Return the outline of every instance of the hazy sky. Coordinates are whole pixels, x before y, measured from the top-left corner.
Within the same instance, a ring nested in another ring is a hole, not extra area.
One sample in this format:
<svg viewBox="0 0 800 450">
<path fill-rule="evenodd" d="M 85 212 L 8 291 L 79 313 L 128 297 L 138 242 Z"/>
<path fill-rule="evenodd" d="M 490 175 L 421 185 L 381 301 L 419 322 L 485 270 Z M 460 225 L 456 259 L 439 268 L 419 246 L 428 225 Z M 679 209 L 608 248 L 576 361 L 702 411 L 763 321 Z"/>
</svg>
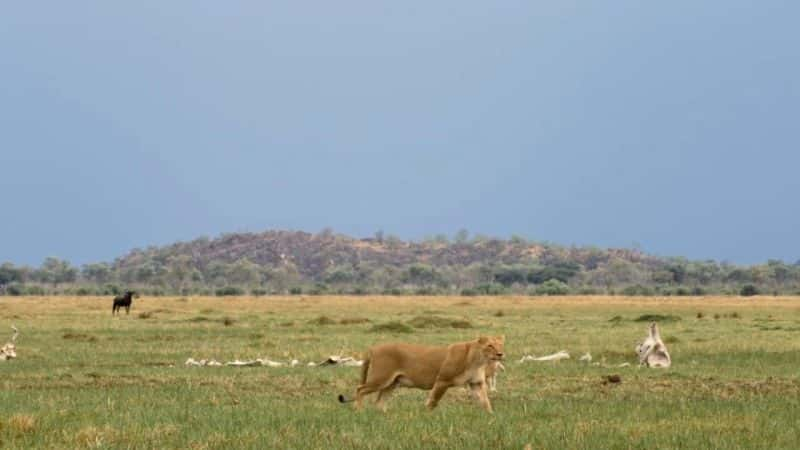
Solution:
<svg viewBox="0 0 800 450">
<path fill-rule="evenodd" d="M 639 246 L 650 253 L 751 263 L 776 258 L 794 262 L 800 255 L 800 2 L 794 1 L 436 1 L 237 2 L 160 0 L 128 2 L 95 1 L 4 2 L 0 21 L 0 260 L 37 265 L 47 256 L 59 256 L 77 263 L 112 259 L 130 249 L 232 231 L 257 231 L 272 228 L 318 231 L 325 227 L 356 236 L 371 236 L 378 228 L 407 239 L 467 230 L 504 238 L 513 234 L 570 245 Z"/>
</svg>

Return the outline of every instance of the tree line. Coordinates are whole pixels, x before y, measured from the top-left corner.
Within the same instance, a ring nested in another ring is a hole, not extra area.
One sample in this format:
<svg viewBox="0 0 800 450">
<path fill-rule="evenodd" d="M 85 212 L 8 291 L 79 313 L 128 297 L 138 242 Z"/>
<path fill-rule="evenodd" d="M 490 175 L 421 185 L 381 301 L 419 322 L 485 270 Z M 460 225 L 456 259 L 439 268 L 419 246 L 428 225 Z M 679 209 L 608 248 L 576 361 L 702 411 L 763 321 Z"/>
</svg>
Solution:
<svg viewBox="0 0 800 450">
<path fill-rule="evenodd" d="M 230 261 L 201 261 L 184 254 L 170 254 L 161 250 L 138 256 L 135 264 L 95 263 L 77 266 L 64 259 L 49 257 L 38 267 L 21 266 L 8 262 L 0 264 L 0 295 L 113 295 L 132 288 L 145 295 L 232 295 L 339 294 L 358 295 L 375 294 L 398 295 L 567 295 L 572 294 L 647 295 L 800 295 L 800 262 L 791 264 L 776 260 L 757 265 L 743 266 L 713 261 L 693 261 L 682 258 L 649 258 L 637 261 L 606 254 L 604 258 L 585 258 L 581 260 L 553 257 L 515 263 L 484 261 L 465 264 L 433 264 L 416 261 L 401 264 L 367 260 L 332 263 L 315 271 L 301 267 L 289 260 L 273 264 L 259 264 L 245 257 Z M 436 245 L 478 245 L 465 242 L 443 243 L 440 238 Z"/>
</svg>

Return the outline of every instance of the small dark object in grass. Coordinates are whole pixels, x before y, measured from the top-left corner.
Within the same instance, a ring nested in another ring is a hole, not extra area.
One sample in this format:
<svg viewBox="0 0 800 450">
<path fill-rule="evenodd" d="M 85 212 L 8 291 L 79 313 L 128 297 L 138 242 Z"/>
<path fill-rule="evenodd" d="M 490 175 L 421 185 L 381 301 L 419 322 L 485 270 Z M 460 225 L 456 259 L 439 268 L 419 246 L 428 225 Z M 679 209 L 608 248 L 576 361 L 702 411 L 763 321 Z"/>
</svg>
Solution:
<svg viewBox="0 0 800 450">
<path fill-rule="evenodd" d="M 504 311 L 500 310 L 499 310 L 492 314 L 496 317 L 501 317 L 505 316 L 505 315 Z"/>
<path fill-rule="evenodd" d="M 613 374 L 611 375 L 607 375 L 603 376 L 604 382 L 604 384 L 616 384 L 621 383 L 621 376 L 617 374 Z"/>
<path fill-rule="evenodd" d="M 320 326 L 329 325 L 333 325 L 337 323 L 336 321 L 327 316 L 322 315 L 324 316 L 319 316 L 319 317 L 310 321 L 309 320 L 309 324 Z"/>
<path fill-rule="evenodd" d="M 610 319 L 609 318 L 609 322 L 616 323 L 618 323 L 622 321 L 624 319 L 620 316 L 619 315 L 615 316 Z"/>
<path fill-rule="evenodd" d="M 672 315 L 650 314 L 644 314 L 633 320 L 639 322 L 658 322 L 656 323 L 672 322 L 681 320 L 681 316 Z"/>
<path fill-rule="evenodd" d="M 741 317 L 740 316 L 738 312 L 734 312 L 729 315 L 730 319 L 731 318 L 737 319 Z"/>
<path fill-rule="evenodd" d="M 236 320 L 230 317 L 225 317 L 222 320 L 222 324 L 223 322 L 224 326 L 229 326 L 233 325 L 236 321 Z"/>
<path fill-rule="evenodd" d="M 148 319 L 152 317 L 153 316 L 153 312 L 151 311 L 145 311 L 140 313 L 139 312 L 138 317 L 141 319 Z"/>
<path fill-rule="evenodd" d="M 413 333 L 413 328 L 403 323 L 394 321 L 375 325 L 368 331 L 375 332 L 383 332 L 406 333 Z"/>
<path fill-rule="evenodd" d="M 355 318 L 346 318 L 340 319 L 339 324 L 345 325 L 366 323 L 370 322 L 370 320 L 365 318 L 353 317 Z"/>
<path fill-rule="evenodd" d="M 714 314 L 713 318 L 717 320 L 721 318 L 720 314 Z"/>
<path fill-rule="evenodd" d="M 697 319 L 701 319 L 705 316 L 703 312 L 698 312 L 696 315 Z"/>
<path fill-rule="evenodd" d="M 472 323 L 467 320 L 459 319 L 451 319 L 444 317 L 431 315 L 429 316 L 417 316 L 408 321 L 410 325 L 416 328 L 472 328 Z"/>
</svg>

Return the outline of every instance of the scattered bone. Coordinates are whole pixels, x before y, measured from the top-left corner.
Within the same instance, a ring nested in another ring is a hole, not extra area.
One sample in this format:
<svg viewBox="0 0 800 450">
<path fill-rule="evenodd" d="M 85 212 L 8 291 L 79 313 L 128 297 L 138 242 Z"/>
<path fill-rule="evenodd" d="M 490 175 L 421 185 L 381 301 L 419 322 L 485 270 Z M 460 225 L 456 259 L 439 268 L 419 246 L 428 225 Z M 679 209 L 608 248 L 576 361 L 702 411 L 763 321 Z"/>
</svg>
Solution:
<svg viewBox="0 0 800 450">
<path fill-rule="evenodd" d="M 358 360 L 352 357 L 330 356 L 329 358 L 319 363 L 315 364 L 317 366 L 348 366 L 359 367 L 363 365 L 363 360 Z"/>
<path fill-rule="evenodd" d="M 587 352 L 579 358 L 579 361 L 584 362 L 590 363 L 592 361 L 592 357 L 590 353 L 588 352 Z"/>
<path fill-rule="evenodd" d="M 648 337 L 642 343 L 637 345 L 635 349 L 639 357 L 640 365 L 655 368 L 669 368 L 671 365 L 671 358 L 664 343 L 661 338 L 657 324 L 653 321 L 648 328 Z"/>
<path fill-rule="evenodd" d="M 625 362 L 620 364 L 616 367 L 629 367 L 631 364 L 627 362 Z"/>
<path fill-rule="evenodd" d="M 202 359 L 198 361 L 192 358 L 188 358 L 185 363 L 186 366 L 222 366 L 222 363 L 212 359 L 210 360 Z"/>
<path fill-rule="evenodd" d="M 557 361 L 565 359 L 570 359 L 570 356 L 568 352 L 564 350 L 558 352 L 553 354 L 540 357 L 535 357 L 531 355 L 527 355 L 522 357 L 519 362 L 536 361 L 536 362 L 551 361 Z"/>
<path fill-rule="evenodd" d="M 251 360 L 235 360 L 222 363 L 213 359 L 207 360 L 206 359 L 196 360 L 193 358 L 188 358 L 184 364 L 186 366 L 207 366 L 252 367 L 257 367 L 262 366 L 275 368 L 280 367 L 296 367 L 303 364 L 298 360 L 294 359 L 289 362 L 274 361 L 267 358 L 259 358 Z M 363 361 L 351 357 L 332 356 L 319 363 L 311 362 L 307 363 L 307 367 L 326 366 L 346 366 L 359 367 L 363 365 Z"/>
<path fill-rule="evenodd" d="M 0 350 L 0 361 L 3 361 L 13 359 L 17 357 L 15 343 L 19 334 L 18 330 L 13 324 L 11 327 L 14 332 L 9 343 L 6 343 Z"/>
</svg>

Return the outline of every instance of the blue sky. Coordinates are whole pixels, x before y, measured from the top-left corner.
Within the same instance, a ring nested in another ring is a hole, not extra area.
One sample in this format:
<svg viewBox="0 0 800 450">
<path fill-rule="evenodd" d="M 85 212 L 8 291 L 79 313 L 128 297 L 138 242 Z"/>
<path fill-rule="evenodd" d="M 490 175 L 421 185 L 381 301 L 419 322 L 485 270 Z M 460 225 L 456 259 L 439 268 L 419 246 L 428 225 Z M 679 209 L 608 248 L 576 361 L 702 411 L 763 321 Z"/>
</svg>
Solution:
<svg viewBox="0 0 800 450">
<path fill-rule="evenodd" d="M 49 255 L 81 263 L 111 259 L 133 248 L 231 232 L 275 228 L 314 231 L 327 227 L 359 237 L 379 230 L 413 239 L 461 229 L 505 238 L 513 234 L 565 244 L 629 247 L 636 244 L 650 253 L 750 263 L 772 259 L 800 260 L 800 210 L 797 206 L 800 159 L 800 3 L 789 1 L 529 1 L 444 1 L 436 2 L 229 2 L 195 1 L 83 2 L 9 2 L 0 16 L 0 260 L 36 265 Z"/>
</svg>

